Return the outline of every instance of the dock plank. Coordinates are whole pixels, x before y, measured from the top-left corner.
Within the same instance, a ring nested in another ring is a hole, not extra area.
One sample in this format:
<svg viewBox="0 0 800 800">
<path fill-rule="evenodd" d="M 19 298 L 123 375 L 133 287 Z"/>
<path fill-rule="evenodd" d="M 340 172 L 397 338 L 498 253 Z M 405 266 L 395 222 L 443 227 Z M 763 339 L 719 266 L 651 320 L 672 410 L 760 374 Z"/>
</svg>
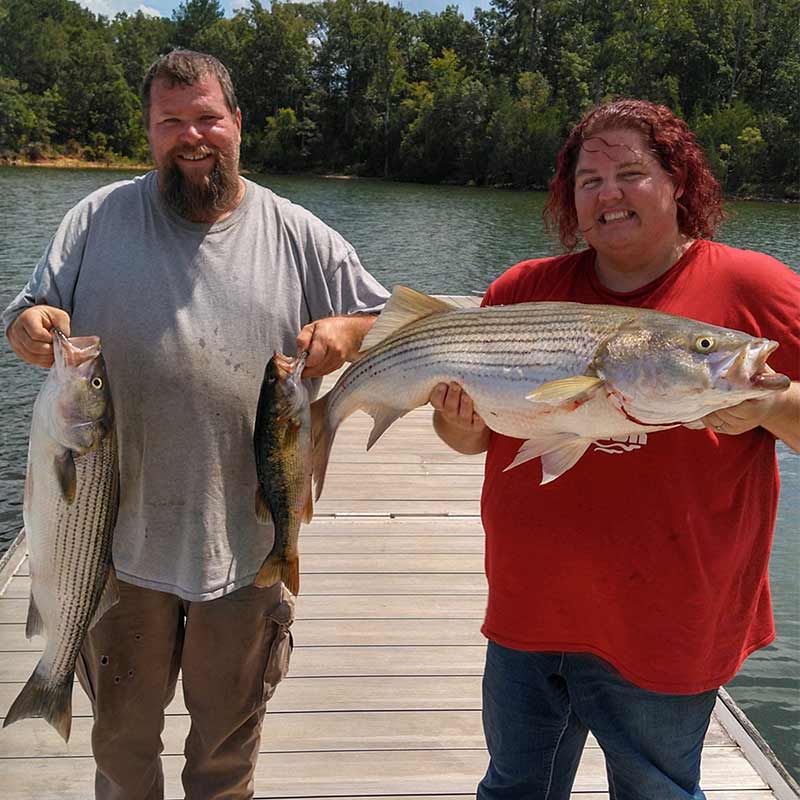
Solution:
<svg viewBox="0 0 800 800">
<path fill-rule="evenodd" d="M 474 794 L 475 786 L 485 770 L 488 758 L 482 749 L 411 750 L 310 752 L 262 752 L 255 772 L 256 798 L 305 798 L 316 795 L 330 798 L 334 786 L 337 794 L 332 796 L 440 794 Z M 57 797 L 61 800 L 84 800 L 93 775 L 93 763 L 90 757 L 9 759 L 4 765 L 5 800 L 25 800 Z M 728 789 L 733 781 L 743 790 L 764 790 L 766 785 L 733 748 L 709 748 L 704 755 L 703 766 L 704 781 L 709 790 Z M 605 792 L 607 788 L 602 753 L 596 749 L 586 749 L 575 781 L 575 793 Z M 163 758 L 167 799 L 178 800 L 183 797 L 178 780 L 183 761 L 182 756 L 170 755 Z"/>
</svg>

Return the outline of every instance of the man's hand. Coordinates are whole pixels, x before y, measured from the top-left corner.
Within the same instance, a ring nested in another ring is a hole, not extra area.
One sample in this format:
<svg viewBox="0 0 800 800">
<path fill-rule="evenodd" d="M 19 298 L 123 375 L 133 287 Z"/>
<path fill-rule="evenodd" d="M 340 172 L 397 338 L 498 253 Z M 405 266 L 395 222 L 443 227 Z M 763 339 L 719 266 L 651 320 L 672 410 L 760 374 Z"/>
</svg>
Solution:
<svg viewBox="0 0 800 800">
<path fill-rule="evenodd" d="M 346 361 L 355 360 L 364 337 L 378 316 L 371 313 L 347 316 L 329 317 L 310 323 L 303 328 L 297 338 L 298 353 L 309 351 L 302 377 L 320 377 L 337 369 Z"/>
<path fill-rule="evenodd" d="M 702 422 L 717 434 L 738 435 L 759 426 L 764 427 L 796 451 L 800 452 L 800 383 L 794 381 L 787 390 L 773 393 L 767 397 L 745 401 L 735 406 L 714 412 L 702 418 Z"/>
<path fill-rule="evenodd" d="M 46 368 L 52 366 L 54 359 L 52 343 L 52 328 L 60 328 L 66 336 L 70 336 L 70 317 L 64 310 L 46 305 L 36 305 L 22 311 L 8 329 L 7 336 L 11 347 L 18 357 L 29 363 Z"/>
<path fill-rule="evenodd" d="M 433 421 L 435 433 L 449 446 L 462 454 L 473 454 L 484 452 L 488 447 L 490 431 L 481 417 L 475 410 L 471 398 L 458 383 L 440 383 L 433 389 L 429 401 L 435 410 Z"/>
</svg>

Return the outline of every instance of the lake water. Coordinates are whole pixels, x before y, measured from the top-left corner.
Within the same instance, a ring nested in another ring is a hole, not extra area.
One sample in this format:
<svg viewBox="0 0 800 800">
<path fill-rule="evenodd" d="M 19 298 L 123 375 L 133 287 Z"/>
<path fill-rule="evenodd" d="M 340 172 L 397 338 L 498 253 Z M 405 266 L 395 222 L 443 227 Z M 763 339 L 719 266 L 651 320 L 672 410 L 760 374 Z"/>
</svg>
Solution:
<svg viewBox="0 0 800 800">
<path fill-rule="evenodd" d="M 381 181 L 252 176 L 279 193 L 307 207 L 352 241 L 366 267 L 387 286 L 401 282 L 430 293 L 467 294 L 482 290 L 504 269 L 522 259 L 558 253 L 557 241 L 544 235 L 540 218 L 544 194 L 469 188 L 387 183 Z M 800 458 L 779 445 L 782 490 L 771 568 L 778 637 L 776 643 L 752 655 L 728 688 L 791 772 L 800 780 L 800 582 Z M 20 290 L 64 213 L 83 196 L 101 185 L 131 176 L 131 172 L 0 168 L 0 309 Z M 0 348 L 0 385 L 3 391 L 0 424 L 0 554 L 20 529 L 26 449 L 32 402 L 44 372 L 19 363 L 5 343 Z M 731 214 L 718 237 L 726 243 L 767 252 L 800 272 L 800 207 L 773 203 L 741 202 L 729 206 Z"/>
</svg>

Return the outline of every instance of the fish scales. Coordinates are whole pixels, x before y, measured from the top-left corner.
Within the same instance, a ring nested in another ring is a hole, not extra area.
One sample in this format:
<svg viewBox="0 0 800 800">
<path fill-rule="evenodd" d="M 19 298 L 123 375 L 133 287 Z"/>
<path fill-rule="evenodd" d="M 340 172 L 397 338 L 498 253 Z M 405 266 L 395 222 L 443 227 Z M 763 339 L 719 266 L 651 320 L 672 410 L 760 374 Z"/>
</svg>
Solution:
<svg viewBox="0 0 800 800">
<path fill-rule="evenodd" d="M 703 429 L 702 418 L 711 412 L 788 388 L 789 378 L 770 372 L 765 359 L 779 344 L 736 331 L 649 309 L 560 302 L 540 302 L 461 310 L 399 285 L 365 341 L 362 357 L 345 370 L 329 393 L 312 404 L 314 443 L 314 477 L 319 498 L 335 432 L 342 421 L 359 408 L 373 417 L 374 425 L 367 444 L 367 450 L 397 418 L 426 403 L 437 383 L 457 382 L 470 396 L 476 413 L 497 433 L 525 440 L 511 468 L 541 455 L 544 481 L 553 480 L 572 466 L 595 440 L 621 440 L 685 424 Z"/>
<path fill-rule="evenodd" d="M 51 565 L 58 577 L 57 601 L 66 609 L 59 626 L 59 632 L 65 634 L 56 639 L 57 645 L 52 657 L 53 675 L 63 677 L 71 671 L 83 641 L 82 629 L 88 628 L 86 609 L 95 607 L 103 589 L 104 582 L 96 582 L 92 577 L 105 571 L 110 561 L 111 536 L 87 537 L 84 530 L 109 531 L 114 522 L 113 500 L 118 489 L 117 472 L 113 469 L 116 447 L 113 431 L 95 450 L 76 461 L 77 491 L 74 503 L 70 506 L 60 507 L 54 528 L 56 540 L 61 545 L 61 558 Z M 91 486 L 97 487 L 92 491 L 86 491 Z M 63 566 L 56 571 L 58 562 Z"/>
<path fill-rule="evenodd" d="M 256 586 L 263 587 L 282 581 L 290 592 L 297 594 L 300 588 L 298 539 L 301 523 L 310 521 L 313 510 L 311 494 L 311 429 L 308 391 L 302 383 L 305 355 L 293 360 L 275 352 L 266 365 L 257 408 L 253 439 L 258 484 L 255 499 L 255 515 L 262 524 L 273 523 L 273 545 L 254 580 Z"/>
<path fill-rule="evenodd" d="M 483 309 L 481 315 L 470 309 L 447 312 L 413 323 L 390 340 L 377 345 L 370 352 L 370 358 L 353 364 L 339 392 L 382 373 L 413 373 L 424 367 L 430 372 L 438 371 L 460 377 L 468 372 L 470 382 L 490 381 L 501 372 L 506 378 L 513 368 L 532 369 L 557 365 L 563 371 L 564 366 L 571 366 L 579 373 L 585 371 L 599 341 L 613 329 L 613 322 L 583 311 L 568 314 L 547 303 L 544 309 L 522 309 L 512 306 Z M 592 334 L 576 336 L 578 322 L 588 320 L 595 322 Z M 510 377 L 512 382 L 528 384 L 531 390 L 538 385 L 526 373 Z M 547 337 L 536 333 L 547 325 Z M 555 376 L 544 373 L 538 383 Z"/>
</svg>

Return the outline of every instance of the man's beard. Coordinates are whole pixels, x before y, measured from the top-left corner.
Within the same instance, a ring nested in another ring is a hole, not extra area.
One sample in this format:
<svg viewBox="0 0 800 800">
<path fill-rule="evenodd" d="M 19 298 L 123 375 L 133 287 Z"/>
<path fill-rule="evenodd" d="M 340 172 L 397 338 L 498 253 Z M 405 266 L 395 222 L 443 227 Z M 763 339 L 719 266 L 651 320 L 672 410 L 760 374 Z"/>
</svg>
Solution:
<svg viewBox="0 0 800 800">
<path fill-rule="evenodd" d="M 186 177 L 177 164 L 178 153 L 186 154 L 185 150 L 173 151 L 168 157 L 164 166 L 159 167 L 161 192 L 165 202 L 170 208 L 182 217 L 191 221 L 208 221 L 233 208 L 239 192 L 238 152 L 226 152 L 206 147 L 204 151 L 209 152 L 214 156 L 215 162 L 211 172 L 194 180 Z"/>
</svg>

